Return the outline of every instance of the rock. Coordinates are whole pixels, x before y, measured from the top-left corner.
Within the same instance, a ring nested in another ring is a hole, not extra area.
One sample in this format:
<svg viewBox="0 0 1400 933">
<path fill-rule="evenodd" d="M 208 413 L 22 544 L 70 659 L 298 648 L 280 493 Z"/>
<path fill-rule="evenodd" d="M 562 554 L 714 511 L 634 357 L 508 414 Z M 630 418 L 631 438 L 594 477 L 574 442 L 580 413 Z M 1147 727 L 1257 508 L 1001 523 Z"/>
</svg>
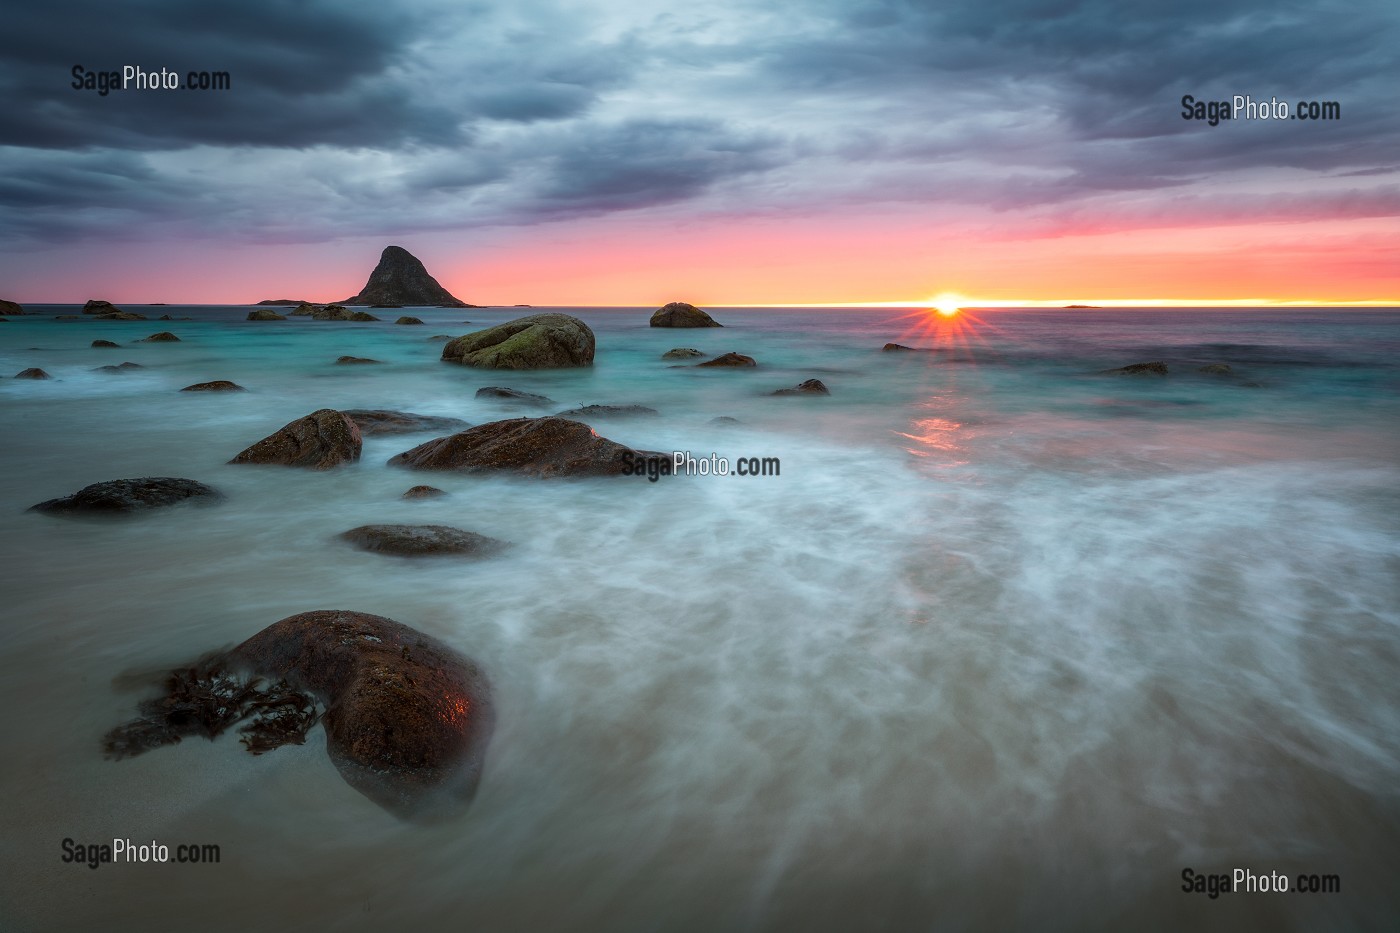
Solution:
<svg viewBox="0 0 1400 933">
<path fill-rule="evenodd" d="M 738 419 L 728 416 L 718 416 L 711 419 L 707 423 L 711 425 L 722 426 L 739 425 L 744 423 Z"/>
<path fill-rule="evenodd" d="M 362 435 L 411 433 L 421 431 L 457 431 L 471 426 L 468 422 L 456 418 L 424 415 L 408 412 L 388 410 L 346 410 L 342 413 L 356 423 Z"/>
<path fill-rule="evenodd" d="M 297 306 L 294 310 L 290 312 L 290 316 L 312 316 L 319 307 L 308 302 L 303 302 Z"/>
<path fill-rule="evenodd" d="M 213 392 L 246 391 L 244 387 L 227 380 L 216 380 L 191 385 L 179 390 L 183 392 Z"/>
<path fill-rule="evenodd" d="M 91 299 L 86 302 L 82 310 L 82 314 L 97 314 L 112 313 L 121 311 L 123 309 L 118 308 L 108 301 L 104 300 Z"/>
<path fill-rule="evenodd" d="M 242 451 L 229 462 L 237 464 L 273 464 L 322 470 L 358 460 L 362 450 L 362 436 L 356 423 L 342 412 L 331 409 L 322 409 L 294 421 Z"/>
<path fill-rule="evenodd" d="M 137 512 L 191 501 L 200 504 L 213 504 L 223 499 L 222 494 L 208 486 L 193 480 L 173 477 L 143 477 L 108 481 L 90 485 L 71 495 L 46 501 L 33 506 L 28 510 L 52 514 L 105 514 Z"/>
<path fill-rule="evenodd" d="M 445 341 L 451 339 L 450 335 L 441 334 L 443 335 L 434 335 L 428 338 L 426 338 L 430 341 Z"/>
<path fill-rule="evenodd" d="M 136 313 L 121 311 L 116 312 L 102 313 L 95 315 L 94 320 L 115 321 L 144 321 L 149 319 L 146 316 Z"/>
<path fill-rule="evenodd" d="M 674 359 L 683 359 L 699 357 L 704 355 L 701 350 L 689 348 L 674 348 L 662 354 L 661 359 L 665 360 Z"/>
<path fill-rule="evenodd" d="M 683 302 L 671 302 L 656 310 L 650 318 L 650 327 L 696 328 L 703 327 L 719 327 L 723 326 L 714 320 L 704 311 L 693 305 Z"/>
<path fill-rule="evenodd" d="M 302 744 L 319 718 L 326 732 L 326 751 L 344 780 L 379 806 L 400 817 L 425 822 L 448 816 L 472 799 L 480 780 L 486 748 L 495 724 L 488 680 L 475 664 L 438 640 L 385 617 L 344 610 L 320 610 L 286 617 L 232 649 L 171 672 L 162 696 L 141 702 L 139 718 L 110 731 L 103 741 L 108 758 L 126 758 L 197 734 L 211 739 L 241 722 L 242 741 L 254 755 L 288 744 Z"/>
<path fill-rule="evenodd" d="M 349 314 L 347 319 L 353 322 L 379 322 L 381 319 L 365 311 L 357 311 Z"/>
<path fill-rule="evenodd" d="M 584 423 L 556 417 L 512 419 L 484 424 L 450 436 L 432 440 L 391 458 L 389 464 L 412 469 L 469 473 L 499 471 L 538 477 L 625 475 L 638 459 L 663 455 L 653 452 L 633 450 L 596 434 Z"/>
<path fill-rule="evenodd" d="M 918 348 L 909 347 L 895 343 L 886 343 L 882 348 L 882 352 L 918 352 Z"/>
<path fill-rule="evenodd" d="M 287 319 L 286 316 L 264 308 L 250 311 L 245 320 L 252 321 L 282 321 Z"/>
<path fill-rule="evenodd" d="M 333 304 L 313 309 L 311 316 L 313 320 L 322 321 L 330 320 L 333 321 L 345 321 L 350 320 L 350 315 L 346 308 L 341 305 Z"/>
<path fill-rule="evenodd" d="M 377 360 L 369 358 L 362 358 L 345 355 L 337 358 L 336 363 L 342 365 L 365 364 L 376 364 L 382 362 Z"/>
<path fill-rule="evenodd" d="M 361 292 L 345 301 L 345 305 L 372 305 L 473 307 L 448 293 L 426 270 L 422 262 L 401 247 L 392 245 L 384 248 L 379 262 Z"/>
<path fill-rule="evenodd" d="M 415 500 L 435 498 L 439 498 L 448 495 L 445 491 L 433 486 L 425 485 L 415 485 L 403 493 L 401 497 L 406 500 Z"/>
<path fill-rule="evenodd" d="M 540 406 L 553 404 L 553 400 L 545 396 L 504 387 L 484 387 L 477 390 L 475 397 Z"/>
<path fill-rule="evenodd" d="M 559 313 L 546 313 L 528 316 L 452 340 L 444 346 L 441 359 L 481 368 L 506 369 L 532 369 L 591 366 L 594 358 L 595 340 L 593 332 L 579 319 Z"/>
<path fill-rule="evenodd" d="M 180 342 L 180 338 L 169 332 L 158 332 L 136 342 Z"/>
<path fill-rule="evenodd" d="M 1120 368 L 1105 370 L 1105 374 L 1126 375 L 1151 375 L 1164 376 L 1168 374 L 1168 368 L 1166 362 L 1155 361 L 1132 364 Z"/>
<path fill-rule="evenodd" d="M 354 544 L 362 550 L 411 557 L 444 555 L 476 557 L 489 557 L 511 546 L 507 542 L 444 525 L 381 524 L 361 526 L 343 533 L 340 537 Z"/>
<path fill-rule="evenodd" d="M 828 389 L 819 379 L 809 379 L 793 387 L 776 390 L 770 394 L 776 396 L 803 395 L 831 395 Z"/>
<path fill-rule="evenodd" d="M 637 405 L 616 406 L 612 405 L 589 405 L 557 413 L 555 417 L 585 420 L 591 417 L 620 417 L 644 415 L 656 415 L 660 413 L 656 410 L 645 406 Z"/>
<path fill-rule="evenodd" d="M 13 377 L 16 379 L 39 380 L 53 379 L 53 377 L 41 368 L 33 367 L 24 370 L 18 373 Z"/>
<path fill-rule="evenodd" d="M 753 358 L 734 352 L 729 352 L 708 361 L 698 364 L 698 367 L 756 367 L 756 362 Z"/>
<path fill-rule="evenodd" d="M 394 323 L 398 325 L 422 325 L 424 322 L 420 319 L 410 316 L 400 316 Z"/>
<path fill-rule="evenodd" d="M 404 306 L 400 304 L 376 304 L 369 306 L 378 309 L 398 309 Z"/>
<path fill-rule="evenodd" d="M 172 321 L 177 320 L 168 314 L 164 314 L 157 320 L 164 321 Z"/>
<path fill-rule="evenodd" d="M 21 316 L 26 313 L 20 304 L 9 300 L 0 299 L 0 315 Z"/>
<path fill-rule="evenodd" d="M 1227 364 L 1218 362 L 1204 365 L 1198 368 L 1198 372 L 1206 374 L 1219 375 L 1228 375 L 1233 373 L 1232 367 Z"/>
<path fill-rule="evenodd" d="M 303 300 L 293 299 L 268 299 L 259 301 L 255 304 L 259 306 L 296 306 L 309 304 Z"/>
<path fill-rule="evenodd" d="M 96 348 L 118 348 L 119 344 L 110 340 L 98 339 L 91 342 L 91 347 Z"/>
<path fill-rule="evenodd" d="M 95 368 L 89 371 L 123 374 L 132 369 L 140 369 L 144 368 L 142 365 L 134 362 L 127 361 L 117 365 L 106 365 Z"/>
</svg>

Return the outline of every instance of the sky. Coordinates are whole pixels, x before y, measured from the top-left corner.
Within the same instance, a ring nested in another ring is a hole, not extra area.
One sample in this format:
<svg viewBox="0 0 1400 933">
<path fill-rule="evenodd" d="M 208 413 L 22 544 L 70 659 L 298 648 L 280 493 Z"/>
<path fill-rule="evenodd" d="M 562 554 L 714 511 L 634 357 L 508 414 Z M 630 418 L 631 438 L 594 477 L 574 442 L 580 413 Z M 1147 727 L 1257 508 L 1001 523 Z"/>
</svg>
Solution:
<svg viewBox="0 0 1400 933">
<path fill-rule="evenodd" d="M 298 0 L 60 0 L 7 8 L 0 96 L 0 297 L 22 301 L 246 303 L 265 298 L 342 299 L 359 291 L 385 244 L 405 246 L 452 292 L 467 302 L 550 305 L 916 303 L 952 293 L 972 304 L 1267 301 L 1400 303 L 1400 4 L 1200 0 L 1137 3 L 1060 0 L 744 0 L 389 2 Z M 1182 119 L 1184 94 L 1202 100 L 1338 101 L 1340 120 L 1204 121 Z M 74 90 L 73 66 L 93 71 L 227 71 L 228 91 Z"/>
</svg>

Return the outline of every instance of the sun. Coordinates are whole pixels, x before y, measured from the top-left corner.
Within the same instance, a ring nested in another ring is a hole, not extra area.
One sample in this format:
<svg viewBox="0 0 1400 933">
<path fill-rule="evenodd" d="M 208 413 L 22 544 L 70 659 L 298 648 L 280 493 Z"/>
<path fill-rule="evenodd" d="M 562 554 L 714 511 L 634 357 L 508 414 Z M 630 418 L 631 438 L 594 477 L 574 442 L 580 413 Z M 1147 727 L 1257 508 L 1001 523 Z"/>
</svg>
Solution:
<svg viewBox="0 0 1400 933">
<path fill-rule="evenodd" d="M 944 317 L 953 317 L 957 315 L 963 306 L 969 300 L 956 292 L 943 292 L 931 298 L 930 305 L 932 310 Z"/>
</svg>

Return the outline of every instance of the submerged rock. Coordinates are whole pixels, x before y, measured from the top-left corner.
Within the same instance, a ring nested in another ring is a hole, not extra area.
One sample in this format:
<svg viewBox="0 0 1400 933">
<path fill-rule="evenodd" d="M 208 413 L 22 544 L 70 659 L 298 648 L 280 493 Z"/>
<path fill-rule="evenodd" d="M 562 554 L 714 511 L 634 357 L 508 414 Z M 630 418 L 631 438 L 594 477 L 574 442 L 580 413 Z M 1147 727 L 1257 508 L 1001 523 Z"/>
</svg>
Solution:
<svg viewBox="0 0 1400 933">
<path fill-rule="evenodd" d="M 704 356 L 703 352 L 697 349 L 689 348 L 674 348 L 662 354 L 661 359 L 665 360 L 694 358 Z"/>
<path fill-rule="evenodd" d="M 343 303 L 350 305 L 473 307 L 457 298 L 440 285 L 427 271 L 422 262 L 400 246 L 390 245 L 383 250 L 379 262 L 360 292 Z"/>
<path fill-rule="evenodd" d="M 98 339 L 91 342 L 91 347 L 96 348 L 119 348 L 119 344 L 110 340 Z"/>
<path fill-rule="evenodd" d="M 348 311 L 344 306 L 336 304 L 332 304 L 321 307 L 313 308 L 310 316 L 317 321 L 345 321 L 350 320 L 350 315 Z"/>
<path fill-rule="evenodd" d="M 358 460 L 362 449 L 362 436 L 356 423 L 342 412 L 331 409 L 322 409 L 290 423 L 242 451 L 228 462 L 238 464 L 271 464 L 323 470 Z"/>
<path fill-rule="evenodd" d="M 613 405 L 588 405 L 557 413 L 554 417 L 567 418 L 586 419 L 590 417 L 623 417 L 645 415 L 658 415 L 658 411 L 649 407 L 638 405 L 617 406 Z"/>
<path fill-rule="evenodd" d="M 828 388 L 819 379 L 808 379 L 794 387 L 780 389 L 770 393 L 775 396 L 806 395 L 830 395 Z"/>
<path fill-rule="evenodd" d="M 751 357 L 734 352 L 729 352 L 720 356 L 696 365 L 700 367 L 756 367 L 756 361 Z"/>
<path fill-rule="evenodd" d="M 41 368 L 32 367 L 24 370 L 16 374 L 13 378 L 17 379 L 34 380 L 43 380 L 52 379 L 53 377 Z"/>
<path fill-rule="evenodd" d="M 637 451 L 597 435 L 585 423 L 557 417 L 511 419 L 484 424 L 450 436 L 432 440 L 391 458 L 389 464 L 418 470 L 472 472 L 502 471 L 537 477 L 628 475 L 638 458 L 662 455 L 653 452 Z"/>
<path fill-rule="evenodd" d="M 1233 368 L 1228 364 L 1216 362 L 1204 365 L 1198 368 L 1198 372 L 1205 374 L 1218 375 L 1228 375 L 1233 374 Z"/>
<path fill-rule="evenodd" d="M 377 360 L 369 358 L 362 358 L 346 355 L 338 357 L 335 363 L 339 365 L 376 364 L 382 362 Z"/>
<path fill-rule="evenodd" d="M 1168 368 L 1166 362 L 1156 361 L 1128 365 L 1120 368 L 1106 370 L 1104 374 L 1125 375 L 1151 375 L 1164 376 L 1168 374 Z"/>
<path fill-rule="evenodd" d="M 444 490 L 428 485 L 415 485 L 404 492 L 401 497 L 406 500 L 414 500 L 438 498 L 448 495 Z"/>
<path fill-rule="evenodd" d="M 353 322 L 379 322 L 381 319 L 365 311 L 357 311 L 349 314 L 347 319 Z"/>
<path fill-rule="evenodd" d="M 711 425 L 723 426 L 740 425 L 744 422 L 730 416 L 717 416 L 706 422 Z"/>
<path fill-rule="evenodd" d="M 443 525 L 380 524 L 361 526 L 339 535 L 362 550 L 410 557 L 431 556 L 462 556 L 480 558 L 494 555 L 509 547 L 509 543 L 472 532 Z"/>
<path fill-rule="evenodd" d="M 282 321 L 288 319 L 283 315 L 265 308 L 249 311 L 246 320 L 251 321 Z"/>
<path fill-rule="evenodd" d="M 504 387 L 484 387 L 477 390 L 474 397 L 481 398 L 489 398 L 497 400 L 533 405 L 544 405 L 553 404 L 553 400 L 545 396 Z"/>
<path fill-rule="evenodd" d="M 650 327 L 694 328 L 723 326 L 711 318 L 706 312 L 695 306 L 684 302 L 671 302 L 653 312 L 650 321 Z"/>
<path fill-rule="evenodd" d="M 426 338 L 430 341 L 446 341 L 452 339 L 450 335 L 441 334 L 439 335 L 434 335 L 428 338 Z"/>
<path fill-rule="evenodd" d="M 199 383 L 184 387 L 181 392 L 215 392 L 238 391 L 246 391 L 245 388 L 231 381 L 225 380 L 217 380 Z"/>
<path fill-rule="evenodd" d="M 402 316 L 394 322 L 398 325 L 422 325 L 424 322 L 420 319 L 410 316 Z"/>
<path fill-rule="evenodd" d="M 123 311 L 111 312 L 98 314 L 92 319 L 96 320 L 113 321 L 144 321 L 149 319 L 146 316 L 135 313 Z"/>
<path fill-rule="evenodd" d="M 468 422 L 456 418 L 390 410 L 371 410 L 355 409 L 342 412 L 358 426 L 362 435 L 410 433 L 420 431 L 448 431 L 465 429 L 470 426 Z"/>
<path fill-rule="evenodd" d="M 595 335 L 583 321 L 565 314 L 547 313 L 524 317 L 452 340 L 445 345 L 441 359 L 474 367 L 498 369 L 532 369 L 591 366 L 593 361 L 595 348 Z"/>
<path fill-rule="evenodd" d="M 142 477 L 108 481 L 92 484 L 71 495 L 46 501 L 33 506 L 28 510 L 54 514 L 105 514 L 137 512 L 192 501 L 204 504 L 212 504 L 223 499 L 223 495 L 211 487 L 193 480 L 173 477 Z"/>
<path fill-rule="evenodd" d="M 473 662 L 434 638 L 388 618 L 345 610 L 320 610 L 286 617 L 232 649 L 170 673 L 162 696 L 142 702 L 139 718 L 110 731 L 103 741 L 107 757 L 121 759 L 193 736 L 212 738 L 241 723 L 242 741 L 254 755 L 288 744 L 301 744 L 319 719 L 325 729 L 327 753 L 345 781 L 372 801 L 400 818 L 424 820 L 447 814 L 469 802 L 477 789 L 494 723 L 489 681 Z"/>
<path fill-rule="evenodd" d="M 179 337 L 170 332 L 158 332 L 136 342 L 181 342 Z"/>
</svg>

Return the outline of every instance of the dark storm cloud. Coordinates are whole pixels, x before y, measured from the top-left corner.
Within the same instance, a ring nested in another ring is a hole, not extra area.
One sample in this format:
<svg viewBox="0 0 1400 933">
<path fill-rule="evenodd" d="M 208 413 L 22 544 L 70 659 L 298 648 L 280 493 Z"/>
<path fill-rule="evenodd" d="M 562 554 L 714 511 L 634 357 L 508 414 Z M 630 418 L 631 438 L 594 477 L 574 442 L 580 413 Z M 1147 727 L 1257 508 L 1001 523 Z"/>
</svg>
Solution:
<svg viewBox="0 0 1400 933">
<path fill-rule="evenodd" d="M 545 222 L 566 217 L 675 206 L 770 213 L 893 204 L 970 205 L 989 211 L 1067 211 L 1123 194 L 1206 201 L 1233 197 L 1221 178 L 1273 169 L 1352 177 L 1359 197 L 1393 177 L 1400 127 L 1391 84 L 1399 71 L 1400 7 L 1386 1 L 1335 7 L 1226 0 L 1134 5 L 1066 0 L 919 2 L 908 0 L 805 0 L 780 7 L 751 0 L 642 7 L 612 0 L 458 4 L 426 0 L 400 4 L 280 0 L 195 5 L 184 0 L 70 1 L 7 12 L 7 62 L 0 74 L 0 159 L 0 235 L 12 248 L 104 232 L 178 228 L 184 236 L 319 240 L 344 234 Z M 1340 122 L 1207 125 L 1180 119 L 1180 97 L 1187 93 L 1209 100 L 1241 94 L 1341 101 Z M 103 97 L 69 88 L 71 65 L 229 71 L 230 92 L 124 92 Z M 1272 202 L 1302 212 L 1352 195 L 1333 189 Z M 1240 211 L 1259 211 L 1258 202 L 1242 198 Z"/>
<path fill-rule="evenodd" d="M 1388 163 L 1400 142 L 1400 114 L 1394 104 L 1393 82 L 1400 69 L 1400 6 L 1384 2 L 1338 5 L 1247 2 L 1189 2 L 1150 4 L 1024 0 L 1009 2 L 908 2 L 904 0 L 839 0 L 819 7 L 825 26 L 789 40 L 777 36 L 757 52 L 767 75 L 798 93 L 838 95 L 857 101 L 903 100 L 915 121 L 943 102 L 943 112 L 999 107 L 1011 112 L 1028 105 L 1047 105 L 1084 152 L 1103 139 L 1143 142 L 1123 155 L 1140 163 L 1146 175 L 1185 174 L 1262 164 L 1317 169 Z M 1212 127 L 1180 119 L 1180 98 L 1186 93 L 1205 100 L 1227 99 L 1237 93 L 1265 99 L 1342 101 L 1344 118 L 1340 123 L 1303 125 L 1288 121 L 1268 128 Z"/>
</svg>

